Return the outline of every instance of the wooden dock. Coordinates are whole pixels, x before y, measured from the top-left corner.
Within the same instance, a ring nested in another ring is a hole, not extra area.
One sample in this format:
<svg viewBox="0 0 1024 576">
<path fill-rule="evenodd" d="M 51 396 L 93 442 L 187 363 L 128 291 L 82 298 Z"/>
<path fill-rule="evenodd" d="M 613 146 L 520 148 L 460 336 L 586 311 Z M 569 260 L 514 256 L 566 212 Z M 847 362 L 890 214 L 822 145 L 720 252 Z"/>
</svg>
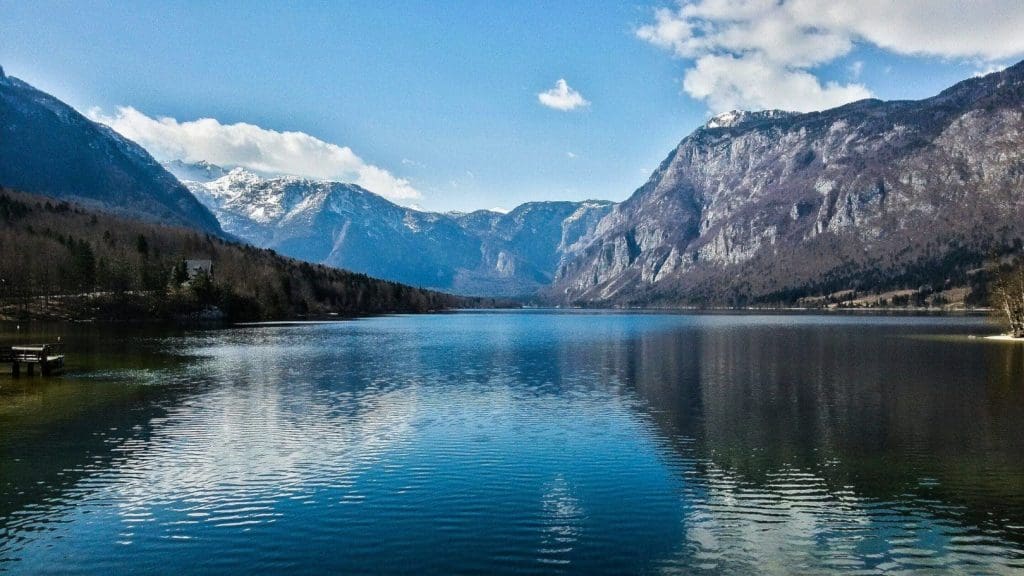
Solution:
<svg viewBox="0 0 1024 576">
<path fill-rule="evenodd" d="M 39 365 L 42 376 L 46 376 L 62 371 L 64 366 L 64 355 L 60 354 L 61 344 L 38 344 L 34 345 L 21 345 L 6 347 L 0 347 L 0 363 L 11 363 L 11 374 L 15 377 L 20 376 L 22 364 L 26 366 L 29 377 L 34 375 L 35 366 Z"/>
</svg>

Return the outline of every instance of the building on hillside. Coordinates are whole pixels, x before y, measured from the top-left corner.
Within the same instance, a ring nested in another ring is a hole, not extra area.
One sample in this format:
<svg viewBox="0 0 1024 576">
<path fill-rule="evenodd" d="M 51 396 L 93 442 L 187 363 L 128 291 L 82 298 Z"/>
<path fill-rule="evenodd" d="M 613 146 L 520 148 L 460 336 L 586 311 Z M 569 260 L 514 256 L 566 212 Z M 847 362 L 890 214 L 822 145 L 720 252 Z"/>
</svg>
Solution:
<svg viewBox="0 0 1024 576">
<path fill-rule="evenodd" d="M 204 273 L 212 279 L 213 275 L 212 266 L 212 261 L 207 259 L 189 259 L 185 261 L 185 265 L 187 277 L 187 281 L 190 281 L 196 277 L 199 273 Z"/>
</svg>

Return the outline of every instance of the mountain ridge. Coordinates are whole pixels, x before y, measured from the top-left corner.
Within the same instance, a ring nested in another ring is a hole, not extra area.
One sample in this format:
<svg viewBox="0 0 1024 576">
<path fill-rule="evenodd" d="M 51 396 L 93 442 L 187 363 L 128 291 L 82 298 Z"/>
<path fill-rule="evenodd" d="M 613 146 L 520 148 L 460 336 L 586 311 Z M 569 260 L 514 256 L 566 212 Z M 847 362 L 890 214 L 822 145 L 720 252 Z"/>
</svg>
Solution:
<svg viewBox="0 0 1024 576">
<path fill-rule="evenodd" d="M 176 225 L 185 225 L 220 235 L 224 233 L 216 219 L 183 185 L 139 145 L 123 137 L 108 127 L 91 121 L 60 100 L 35 88 L 22 80 L 0 73 L 0 185 L 56 198 L 72 200 L 113 212 Z"/>
<path fill-rule="evenodd" d="M 609 209 L 612 203 L 601 201 L 568 202 L 560 201 L 526 203 L 507 213 L 483 210 L 466 213 L 435 213 L 400 206 L 356 185 L 290 176 L 265 177 L 247 169 L 235 168 L 222 177 L 205 182 L 185 181 L 192 193 L 218 216 L 226 230 L 263 247 L 272 248 L 289 256 L 361 272 L 386 279 L 468 295 L 505 296 L 528 296 L 550 283 L 555 269 L 585 230 L 584 224 L 595 221 L 594 215 Z M 175 166 L 182 175 L 191 173 L 186 165 Z M 205 164 L 202 172 L 218 172 Z"/>
<path fill-rule="evenodd" d="M 552 303 L 625 306 L 668 306 L 790 302 L 832 291 L 964 285 L 970 272 L 993 254 L 1024 244 L 1024 61 L 999 72 L 962 81 L 927 99 L 886 101 L 866 99 L 819 112 L 733 111 L 714 116 L 680 141 L 644 184 L 625 201 L 529 202 L 506 213 L 490 210 L 438 213 L 399 206 L 357 185 L 223 168 L 207 162 L 158 164 L 144 149 L 47 94 L 0 71 L 0 184 L 146 219 L 240 237 L 283 254 L 419 286 L 477 296 L 539 295 Z"/>
</svg>

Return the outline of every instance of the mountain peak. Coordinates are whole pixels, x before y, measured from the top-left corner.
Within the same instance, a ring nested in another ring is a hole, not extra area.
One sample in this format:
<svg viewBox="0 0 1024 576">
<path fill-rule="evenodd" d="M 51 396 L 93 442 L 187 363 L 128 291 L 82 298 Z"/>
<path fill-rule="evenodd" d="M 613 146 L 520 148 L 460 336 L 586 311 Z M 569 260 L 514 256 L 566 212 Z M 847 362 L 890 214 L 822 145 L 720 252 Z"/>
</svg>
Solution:
<svg viewBox="0 0 1024 576">
<path fill-rule="evenodd" d="M 245 167 L 238 166 L 232 168 L 228 171 L 220 179 L 236 183 L 243 183 L 251 185 L 273 182 L 277 185 L 288 184 L 292 184 L 302 182 L 317 182 L 325 184 L 343 184 L 324 180 L 314 180 L 298 176 L 278 173 L 272 173 L 264 172 Z"/>
<path fill-rule="evenodd" d="M 223 233 L 213 214 L 198 201 L 142 147 L 115 132 L 107 126 L 91 121 L 60 100 L 16 78 L 0 74 L 0 184 L 7 187 L 57 198 L 88 202 L 94 206 L 139 218 L 196 228 L 219 235 Z"/>
<path fill-rule="evenodd" d="M 795 115 L 797 113 L 774 109 L 773 110 L 751 111 L 734 110 L 718 114 L 714 116 L 705 124 L 705 128 L 713 129 L 716 128 L 731 128 L 756 121 L 777 119 Z"/>
<path fill-rule="evenodd" d="M 721 113 L 714 116 L 704 125 L 708 128 L 733 127 L 742 119 L 746 112 L 739 110 L 733 110 L 727 112 Z"/>
<path fill-rule="evenodd" d="M 203 160 L 193 163 L 189 163 L 182 160 L 175 160 L 162 163 L 165 168 L 181 181 L 189 181 L 208 182 L 222 177 L 229 172 L 224 168 Z"/>
<path fill-rule="evenodd" d="M 1020 167 L 1024 154 L 1018 145 L 1024 125 L 1024 64 L 982 77 L 965 80 L 932 98 L 886 102 L 868 98 L 823 111 L 797 114 L 773 110 L 757 112 L 734 111 L 716 116 L 673 149 L 645 185 L 596 224 L 579 249 L 560 265 L 548 294 L 567 303 L 641 305 L 779 303 L 848 289 L 885 291 L 903 286 L 967 282 L 969 268 L 982 266 L 991 254 L 1011 251 L 1009 239 L 1024 235 L 1024 209 L 1020 202 Z"/>
<path fill-rule="evenodd" d="M 259 178 L 259 176 L 254 172 L 243 167 L 239 166 L 233 168 L 228 171 L 227 175 L 236 177 L 240 177 Z"/>
</svg>

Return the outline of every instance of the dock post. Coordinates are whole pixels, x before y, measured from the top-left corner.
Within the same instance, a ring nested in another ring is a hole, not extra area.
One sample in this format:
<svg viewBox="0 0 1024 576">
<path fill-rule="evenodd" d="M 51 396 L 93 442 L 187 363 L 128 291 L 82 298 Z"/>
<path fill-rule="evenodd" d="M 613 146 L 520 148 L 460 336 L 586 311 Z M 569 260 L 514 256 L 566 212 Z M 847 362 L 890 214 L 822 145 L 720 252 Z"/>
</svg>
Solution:
<svg viewBox="0 0 1024 576">
<path fill-rule="evenodd" d="M 19 377 L 20 375 L 20 364 L 17 360 L 12 363 L 12 376 L 15 377 Z"/>
</svg>

